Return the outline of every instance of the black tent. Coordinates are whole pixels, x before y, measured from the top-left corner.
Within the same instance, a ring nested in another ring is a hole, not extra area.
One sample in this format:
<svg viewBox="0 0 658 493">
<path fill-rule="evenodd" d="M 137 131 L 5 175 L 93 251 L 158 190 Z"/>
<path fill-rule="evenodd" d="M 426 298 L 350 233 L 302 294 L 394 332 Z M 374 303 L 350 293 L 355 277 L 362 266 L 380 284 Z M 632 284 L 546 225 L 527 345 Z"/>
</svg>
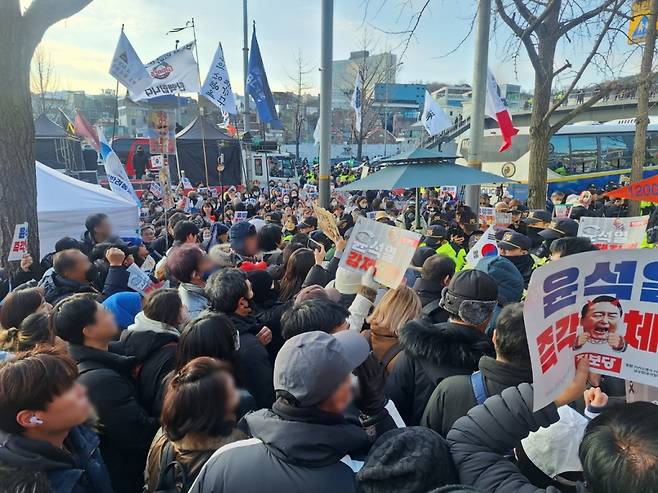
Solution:
<svg viewBox="0 0 658 493">
<path fill-rule="evenodd" d="M 46 114 L 43 114 L 35 120 L 35 156 L 38 161 L 52 168 L 59 169 L 66 169 L 70 171 L 75 171 L 84 170 L 85 166 L 82 151 L 81 141 L 68 133 L 61 127 L 49 119 Z"/>
<path fill-rule="evenodd" d="M 238 140 L 231 137 L 222 132 L 200 115 L 185 128 L 176 135 L 177 153 L 181 170 L 194 186 L 198 182 L 206 182 L 204 161 L 203 140 L 205 140 L 206 155 L 208 170 L 209 181 L 208 185 L 219 185 L 219 178 L 217 167 L 220 154 L 224 156 L 224 170 L 221 177 L 222 185 L 236 185 L 242 182 L 240 145 Z M 172 181 L 177 182 L 177 169 L 174 162 L 170 169 Z"/>
</svg>

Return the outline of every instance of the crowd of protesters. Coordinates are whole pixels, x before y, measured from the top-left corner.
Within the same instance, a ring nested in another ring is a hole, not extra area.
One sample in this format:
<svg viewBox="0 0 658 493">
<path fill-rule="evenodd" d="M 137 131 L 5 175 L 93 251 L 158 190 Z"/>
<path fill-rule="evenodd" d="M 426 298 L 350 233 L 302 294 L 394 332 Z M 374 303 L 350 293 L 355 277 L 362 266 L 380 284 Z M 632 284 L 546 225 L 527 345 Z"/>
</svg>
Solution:
<svg viewBox="0 0 658 493">
<path fill-rule="evenodd" d="M 465 256 L 486 228 L 476 213 L 445 192 L 427 188 L 417 204 L 410 192 L 333 193 L 331 207 L 342 239 L 333 242 L 320 230 L 312 204 L 316 198 L 313 169 L 305 169 L 306 187 L 272 181 L 267 187 L 229 188 L 220 196 L 201 186 L 168 209 L 150 193 L 142 195 L 141 238 L 117 238 L 107 215 L 92 214 L 80 228 L 81 238 L 65 237 L 38 263 L 27 255 L 15 271 L 3 273 L 0 298 L 0 492 L 138 492 L 364 492 L 521 491 L 658 492 L 658 406 L 647 402 L 626 403 L 618 379 L 589 375 L 587 357 L 580 361 L 574 381 L 554 402 L 533 414 L 532 372 L 523 314 L 523 297 L 534 270 L 541 264 L 597 248 L 577 235 L 579 218 L 588 215 L 623 216 L 624 201 L 610 201 L 595 188 L 574 197 L 554 194 L 544 210 L 530 210 L 512 196 L 481 197 L 481 204 L 509 217 L 496 237 L 500 254 L 469 265 Z M 375 282 L 373 267 L 361 276 L 339 265 L 358 216 L 424 234 L 401 285 L 389 290 Z M 146 293 L 131 290 L 129 266 L 136 264 L 154 283 Z M 571 217 L 555 219 L 553 206 L 572 202 Z M 354 172 L 340 169 L 334 176 L 339 184 L 353 180 Z"/>
</svg>

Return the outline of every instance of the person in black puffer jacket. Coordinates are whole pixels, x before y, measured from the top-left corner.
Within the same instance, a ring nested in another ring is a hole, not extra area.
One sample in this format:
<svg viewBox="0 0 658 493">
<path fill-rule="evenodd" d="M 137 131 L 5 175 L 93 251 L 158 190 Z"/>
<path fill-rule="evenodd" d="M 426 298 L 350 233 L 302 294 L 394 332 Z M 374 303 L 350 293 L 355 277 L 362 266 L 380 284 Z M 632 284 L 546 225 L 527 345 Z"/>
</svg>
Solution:
<svg viewBox="0 0 658 493">
<path fill-rule="evenodd" d="M 413 289 L 418 295 L 421 301 L 422 307 L 422 315 L 428 317 L 434 324 L 445 322 L 449 319 L 449 313 L 439 305 L 441 297 L 442 291 L 448 284 L 454 275 L 455 271 L 455 262 L 450 257 L 440 254 L 436 254 L 431 256 L 422 264 L 421 277 L 414 282 Z"/>
<path fill-rule="evenodd" d="M 165 377 L 174 369 L 176 348 L 180 333 L 178 328 L 188 319 L 188 313 L 175 289 L 161 289 L 151 292 L 144 302 L 143 311 L 137 314 L 134 323 L 122 332 L 119 345 L 125 354 L 136 357 L 137 363 L 137 382 L 140 402 L 152 417 L 159 418 L 165 389 Z"/>
<path fill-rule="evenodd" d="M 244 272 L 238 269 L 231 268 L 221 270 L 212 275 L 207 281 L 205 291 L 206 295 L 209 300 L 212 311 L 225 314 L 233 323 L 239 334 L 240 373 L 243 378 L 245 386 L 252 394 L 260 407 L 270 407 L 274 401 L 274 391 L 272 381 L 272 365 L 266 347 L 272 340 L 272 332 L 252 314 L 252 306 L 253 293 L 251 285 Z"/>
<path fill-rule="evenodd" d="M 487 274 L 474 270 L 467 270 L 456 275 L 443 293 L 440 306 L 450 313 L 450 321 L 434 325 L 427 320 L 417 320 L 409 322 L 401 329 L 399 339 L 403 350 L 399 357 L 394 370 L 386 381 L 386 394 L 394 402 L 406 424 L 410 426 L 418 425 L 430 396 L 435 388 L 443 379 L 454 375 L 469 374 L 477 370 L 479 361 L 482 356 L 495 354 L 493 346 L 485 331 L 497 303 L 498 291 L 495 281 Z"/>
</svg>

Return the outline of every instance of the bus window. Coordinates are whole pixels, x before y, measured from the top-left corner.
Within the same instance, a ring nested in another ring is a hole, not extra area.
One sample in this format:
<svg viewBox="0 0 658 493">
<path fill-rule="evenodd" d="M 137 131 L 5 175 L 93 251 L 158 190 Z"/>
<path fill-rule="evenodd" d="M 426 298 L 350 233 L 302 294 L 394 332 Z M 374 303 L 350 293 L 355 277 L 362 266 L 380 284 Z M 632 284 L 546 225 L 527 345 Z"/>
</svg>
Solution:
<svg viewBox="0 0 658 493">
<path fill-rule="evenodd" d="M 646 150 L 646 154 L 647 160 L 649 165 L 654 165 L 658 164 L 658 132 L 649 132 L 647 139 Z"/>
<path fill-rule="evenodd" d="M 593 172 L 597 170 L 598 153 L 597 140 L 596 136 L 580 135 L 570 137 L 571 155 L 569 171 L 575 174 L 579 174 Z"/>
<path fill-rule="evenodd" d="M 263 176 L 263 170 L 262 159 L 260 158 L 254 158 L 254 174 L 257 176 Z"/>
<path fill-rule="evenodd" d="M 279 157 L 268 157 L 267 159 L 268 163 L 270 176 L 274 178 L 294 178 L 294 167 L 291 160 L 287 158 Z"/>
<path fill-rule="evenodd" d="M 634 136 L 630 132 L 629 134 L 607 135 L 603 135 L 599 137 L 600 142 L 601 158 L 599 171 L 607 171 L 630 167 L 632 159 L 633 140 Z"/>
<path fill-rule="evenodd" d="M 568 174 L 568 168 L 570 163 L 569 154 L 569 141 L 567 136 L 555 135 L 550 139 L 548 165 L 550 169 L 559 174 L 564 175 Z"/>
</svg>

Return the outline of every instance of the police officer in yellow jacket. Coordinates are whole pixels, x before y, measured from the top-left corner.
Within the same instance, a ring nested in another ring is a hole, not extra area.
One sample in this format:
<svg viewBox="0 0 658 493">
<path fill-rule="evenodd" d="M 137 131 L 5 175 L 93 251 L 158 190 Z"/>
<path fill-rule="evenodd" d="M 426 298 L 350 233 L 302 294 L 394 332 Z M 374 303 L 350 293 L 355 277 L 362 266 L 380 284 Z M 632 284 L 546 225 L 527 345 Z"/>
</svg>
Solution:
<svg viewBox="0 0 658 493">
<path fill-rule="evenodd" d="M 459 245 L 451 243 L 448 239 L 448 232 L 444 226 L 435 224 L 428 227 L 424 235 L 425 239 L 424 245 L 435 249 L 438 254 L 442 254 L 449 257 L 455 262 L 457 272 L 461 270 L 465 264 L 466 250 Z"/>
</svg>

